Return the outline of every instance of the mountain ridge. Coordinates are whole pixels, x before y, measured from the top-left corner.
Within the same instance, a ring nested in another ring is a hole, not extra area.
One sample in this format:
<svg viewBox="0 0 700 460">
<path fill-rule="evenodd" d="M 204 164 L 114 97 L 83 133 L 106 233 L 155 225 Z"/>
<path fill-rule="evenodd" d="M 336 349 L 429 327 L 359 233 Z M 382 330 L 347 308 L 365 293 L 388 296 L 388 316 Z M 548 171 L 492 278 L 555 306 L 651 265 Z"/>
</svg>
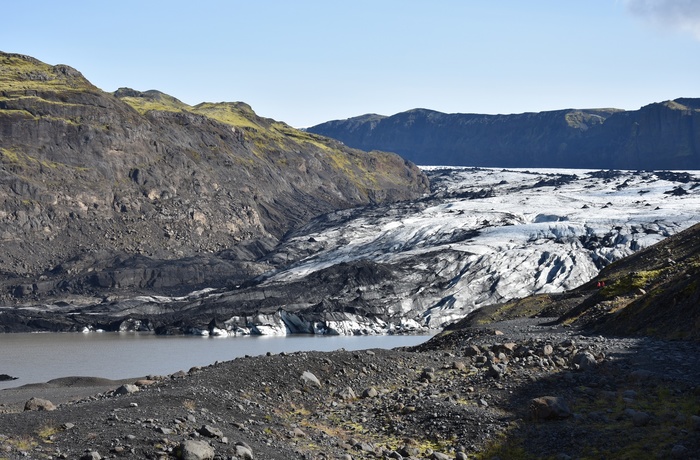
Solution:
<svg viewBox="0 0 700 460">
<path fill-rule="evenodd" d="M 675 100 L 649 104 L 635 111 L 607 108 L 585 109 L 566 109 L 505 115 L 493 115 L 466 113 L 449 114 L 427 109 L 414 109 L 389 116 L 369 114 L 342 120 L 334 120 L 311 127 L 306 131 L 335 138 L 352 147 L 396 152 L 412 162 L 424 165 L 453 165 L 487 167 L 533 167 L 631 169 L 700 169 L 700 99 L 680 98 Z"/>
<path fill-rule="evenodd" d="M 10 298 L 18 283 L 34 287 L 28 293 L 81 290 L 113 260 L 127 260 L 134 255 L 151 262 L 111 281 L 113 287 L 147 289 L 156 279 L 173 278 L 165 285 L 189 285 L 202 277 L 212 263 L 226 267 L 208 275 L 233 277 L 258 274 L 267 267 L 255 261 L 287 232 L 313 217 L 332 210 L 417 197 L 428 188 L 426 176 L 412 164 L 392 154 L 354 150 L 335 141 L 293 129 L 286 124 L 258 116 L 246 103 L 205 103 L 193 107 L 156 90 L 144 92 L 123 88 L 112 94 L 93 86 L 80 72 L 66 65 L 52 66 L 25 55 L 0 53 L 0 210 L 1 270 L 17 280 L 8 282 L 1 296 Z M 47 284 L 45 275 L 67 269 L 85 272 L 83 286 Z M 188 258 L 201 261 L 178 269 L 176 261 L 164 270 L 162 262 Z"/>
</svg>

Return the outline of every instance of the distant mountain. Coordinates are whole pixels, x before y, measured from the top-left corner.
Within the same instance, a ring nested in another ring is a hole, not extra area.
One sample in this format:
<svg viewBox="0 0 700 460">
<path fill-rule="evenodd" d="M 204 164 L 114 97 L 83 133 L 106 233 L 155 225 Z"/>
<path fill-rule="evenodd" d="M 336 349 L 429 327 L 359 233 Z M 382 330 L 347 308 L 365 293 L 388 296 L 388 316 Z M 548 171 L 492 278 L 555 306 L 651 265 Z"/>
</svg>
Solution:
<svg viewBox="0 0 700 460">
<path fill-rule="evenodd" d="M 260 117 L 245 103 L 203 103 L 193 107 L 161 92 L 121 89 L 111 94 L 96 88 L 76 70 L 64 65 L 51 66 L 24 55 L 0 53 L 0 275 L 0 297 L 29 299 L 52 293 L 86 292 L 94 288 L 187 291 L 198 285 L 211 286 L 257 274 L 270 268 L 257 262 L 284 234 L 320 214 L 344 208 L 418 197 L 428 189 L 427 179 L 419 169 L 394 154 L 361 152 L 320 136 L 294 129 L 284 123 Z"/>
<path fill-rule="evenodd" d="M 423 165 L 453 165 L 503 167 L 539 167 L 633 169 L 700 169 L 700 99 L 681 98 L 671 101 L 651 104 L 633 112 L 614 109 L 575 109 L 508 115 L 449 114 L 423 109 L 415 109 L 388 117 L 374 114 L 342 120 L 331 121 L 308 128 L 308 132 L 335 138 L 354 148 L 396 152 L 408 160 Z"/>
</svg>

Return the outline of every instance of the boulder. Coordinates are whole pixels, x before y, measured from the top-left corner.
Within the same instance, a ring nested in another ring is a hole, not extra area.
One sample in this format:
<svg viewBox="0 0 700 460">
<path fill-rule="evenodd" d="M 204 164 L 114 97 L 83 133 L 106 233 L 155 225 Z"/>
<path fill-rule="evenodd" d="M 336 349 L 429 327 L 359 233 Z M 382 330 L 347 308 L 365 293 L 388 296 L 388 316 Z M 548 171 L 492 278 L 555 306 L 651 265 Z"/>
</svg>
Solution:
<svg viewBox="0 0 700 460">
<path fill-rule="evenodd" d="M 651 420 L 651 416 L 647 413 L 642 411 L 634 411 L 631 415 L 632 422 L 635 427 L 642 427 L 648 425 Z"/>
<path fill-rule="evenodd" d="M 369 387 L 363 391 L 362 396 L 364 398 L 373 398 L 378 396 L 379 394 L 375 387 Z"/>
<path fill-rule="evenodd" d="M 507 370 L 507 366 L 505 364 L 499 363 L 494 363 L 490 365 L 489 364 L 488 372 L 489 376 L 490 376 L 496 379 L 500 379 L 503 377 Z"/>
<path fill-rule="evenodd" d="M 689 453 L 690 455 L 689 449 L 684 446 L 680 444 L 678 444 L 673 446 L 671 450 L 671 457 L 675 459 L 682 459 L 689 458 Z"/>
<path fill-rule="evenodd" d="M 452 459 L 449 455 L 439 452 L 433 452 L 430 458 L 434 460 L 452 460 Z"/>
<path fill-rule="evenodd" d="M 115 390 L 115 394 L 118 395 L 124 395 L 134 393 L 138 391 L 139 391 L 139 387 L 133 384 L 126 384 L 119 387 Z"/>
<path fill-rule="evenodd" d="M 531 400 L 530 409 L 532 419 L 536 421 L 562 419 L 570 417 L 573 415 L 565 402 L 562 398 L 553 396 L 544 396 Z"/>
<path fill-rule="evenodd" d="M 254 460 L 252 448 L 248 445 L 242 442 L 238 442 L 235 446 L 236 456 L 241 460 Z"/>
<path fill-rule="evenodd" d="M 215 454 L 214 450 L 206 441 L 196 440 L 187 440 L 180 443 L 179 454 L 179 458 L 182 460 L 210 460 L 214 458 Z"/>
<path fill-rule="evenodd" d="M 24 410 L 27 411 L 51 411 L 56 410 L 56 406 L 50 401 L 45 399 L 37 398 L 33 397 L 25 403 Z"/>
<path fill-rule="evenodd" d="M 474 345 L 470 345 L 464 349 L 464 356 L 473 357 L 482 354 L 482 351 L 478 346 Z"/>
<path fill-rule="evenodd" d="M 579 369 L 585 371 L 593 369 L 597 366 L 597 362 L 595 358 L 591 353 L 587 352 L 580 352 L 575 355 L 573 359 L 573 364 Z"/>
<path fill-rule="evenodd" d="M 335 395 L 340 398 L 347 401 L 350 400 L 356 399 L 357 397 L 356 393 L 354 391 L 351 387 L 346 387 L 337 391 L 336 391 Z"/>
<path fill-rule="evenodd" d="M 100 454 L 98 452 L 94 451 L 89 451 L 80 457 L 80 460 L 101 460 L 102 458 Z"/>
<path fill-rule="evenodd" d="M 312 373 L 308 371 L 306 371 L 302 374 L 301 378 L 302 382 L 305 387 L 308 386 L 315 386 L 320 388 L 322 386 L 318 378 Z"/>
<path fill-rule="evenodd" d="M 204 425 L 197 431 L 203 436 L 204 436 L 212 438 L 222 438 L 223 436 L 223 432 L 219 429 L 215 427 L 208 425 Z"/>
<path fill-rule="evenodd" d="M 420 379 L 422 381 L 429 382 L 433 382 L 436 378 L 435 369 L 431 367 L 427 368 L 425 368 L 421 374 Z"/>
</svg>

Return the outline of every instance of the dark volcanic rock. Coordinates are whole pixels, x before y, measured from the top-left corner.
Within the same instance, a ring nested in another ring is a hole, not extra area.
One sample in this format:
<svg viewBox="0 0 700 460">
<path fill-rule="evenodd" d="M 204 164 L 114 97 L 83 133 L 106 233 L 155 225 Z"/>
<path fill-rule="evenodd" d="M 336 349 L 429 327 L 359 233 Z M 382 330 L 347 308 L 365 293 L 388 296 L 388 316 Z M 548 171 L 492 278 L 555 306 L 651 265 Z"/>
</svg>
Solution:
<svg viewBox="0 0 700 460">
<path fill-rule="evenodd" d="M 7 458 L 79 458 L 89 451 L 116 458 L 255 458 L 263 459 L 432 458 L 581 458 L 595 451 L 609 459 L 627 456 L 669 458 L 679 444 L 692 453 L 700 449 L 696 417 L 700 356 L 698 343 L 623 339 L 583 335 L 575 328 L 553 328 L 543 319 L 529 319 L 456 330 L 439 336 L 413 350 L 306 352 L 241 358 L 204 367 L 175 378 L 163 378 L 130 395 L 86 393 L 82 400 L 61 402 L 53 413 L 22 411 L 12 404 L 0 406 L 0 449 Z M 495 381 L 487 369 L 463 353 L 473 345 L 485 355 L 497 351 L 510 361 L 509 372 Z M 586 350 L 605 359 L 591 372 L 574 372 L 569 358 L 575 350 Z M 373 398 L 339 397 L 350 387 L 378 390 Z M 311 373 L 325 384 L 308 386 L 296 376 Z M 472 363 L 466 370 L 453 369 L 455 356 Z M 630 370 L 649 369 L 643 381 L 632 379 Z M 419 380 L 426 369 L 433 377 Z M 494 336 L 493 329 L 501 330 L 504 335 Z M 543 348 L 551 343 L 551 354 Z"/>
<path fill-rule="evenodd" d="M 124 291 L 179 293 L 200 287 L 240 282 L 268 270 L 267 264 L 258 262 L 286 232 L 325 212 L 361 205 L 413 198 L 427 190 L 427 178 L 414 166 L 392 154 L 355 151 L 337 142 L 291 128 L 285 124 L 258 116 L 244 103 L 201 104 L 193 107 L 159 92 L 122 89 L 111 95 L 91 85 L 79 72 L 66 66 L 49 66 L 30 57 L 0 53 L 0 234 L 3 277 L 0 283 L 0 299 L 25 301 L 60 295 Z"/>
</svg>

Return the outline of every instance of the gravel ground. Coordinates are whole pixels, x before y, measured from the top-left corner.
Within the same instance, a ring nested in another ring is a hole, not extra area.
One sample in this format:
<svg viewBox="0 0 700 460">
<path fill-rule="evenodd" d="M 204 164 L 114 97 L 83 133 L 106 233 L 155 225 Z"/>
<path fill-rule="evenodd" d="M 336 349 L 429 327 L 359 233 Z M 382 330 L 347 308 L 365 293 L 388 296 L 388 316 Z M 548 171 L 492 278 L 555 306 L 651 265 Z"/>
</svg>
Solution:
<svg viewBox="0 0 700 460">
<path fill-rule="evenodd" d="M 247 357 L 167 376 L 142 379 L 134 387 L 116 382 L 108 392 L 100 381 L 94 387 L 71 385 L 80 399 L 69 402 L 58 386 L 25 388 L 23 397 L 56 398 L 56 411 L 22 410 L 17 392 L 0 391 L 0 458 L 161 458 L 350 459 L 373 458 L 457 459 L 472 458 L 700 458 L 700 344 L 584 336 L 572 328 L 552 328 L 543 319 L 508 321 L 476 329 L 464 329 L 443 334 L 414 349 L 314 352 Z"/>
</svg>

